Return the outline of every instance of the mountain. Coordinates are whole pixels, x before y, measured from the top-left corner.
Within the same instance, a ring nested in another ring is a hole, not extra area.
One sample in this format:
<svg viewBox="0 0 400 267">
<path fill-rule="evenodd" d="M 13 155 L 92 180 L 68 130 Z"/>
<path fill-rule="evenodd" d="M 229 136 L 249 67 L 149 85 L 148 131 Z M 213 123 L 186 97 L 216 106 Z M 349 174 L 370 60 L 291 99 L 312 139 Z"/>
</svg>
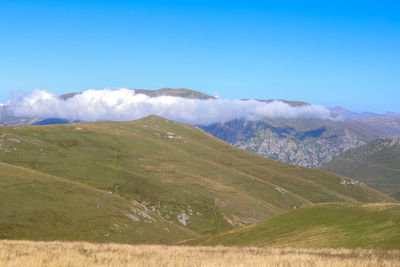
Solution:
<svg viewBox="0 0 400 267">
<path fill-rule="evenodd" d="M 260 99 L 253 99 L 260 102 L 269 103 L 276 101 L 282 102 L 291 106 L 294 107 L 308 106 L 311 104 L 306 102 L 300 101 L 295 101 L 280 99 L 270 99 L 266 100 Z M 243 101 L 247 101 L 251 99 L 242 99 Z"/>
<path fill-rule="evenodd" d="M 66 100 L 75 96 L 76 95 L 81 94 L 78 92 L 74 92 L 70 93 L 64 94 L 60 96 L 63 100 Z"/>
<path fill-rule="evenodd" d="M 77 121 L 72 121 L 61 118 L 26 118 L 16 117 L 10 114 L 7 106 L 0 106 L 0 126 L 17 125 L 38 125 L 61 124 L 66 124 L 71 123 Z M 138 94 L 144 94 L 151 97 L 164 96 L 171 96 L 187 98 L 192 99 L 215 99 L 215 97 L 206 94 L 201 92 L 184 88 L 180 88 L 176 89 L 172 88 L 162 88 L 157 90 L 137 89 L 132 89 Z M 79 92 L 74 92 L 61 95 L 60 98 L 64 100 L 67 100 L 79 94 Z"/>
<path fill-rule="evenodd" d="M 365 125 L 371 129 L 381 132 L 383 136 L 390 137 L 400 137 L 400 115 L 396 117 L 375 117 L 356 120 L 361 124 Z"/>
<path fill-rule="evenodd" d="M 387 112 L 383 114 L 376 113 L 370 112 L 365 112 L 359 113 L 350 111 L 346 109 L 340 107 L 336 107 L 330 109 L 332 113 L 339 115 L 346 118 L 355 120 L 366 127 L 379 133 L 383 136 L 388 137 L 400 137 L 400 113 Z"/>
<path fill-rule="evenodd" d="M 61 124 L 66 124 L 78 121 L 68 120 L 62 118 L 23 118 L 12 116 L 7 110 L 7 106 L 0 106 L 1 111 L 0 114 L 0 126 L 15 125 L 38 125 Z M 144 94 L 151 97 L 166 96 L 170 96 L 187 98 L 192 99 L 200 99 L 204 100 L 211 99 L 215 99 L 215 97 L 206 94 L 201 92 L 184 88 L 175 89 L 173 88 L 162 88 L 157 90 L 137 89 L 132 89 L 137 94 Z M 61 95 L 60 98 L 64 100 L 67 100 L 75 96 L 81 94 L 78 92 L 74 92 Z"/>
<path fill-rule="evenodd" d="M 384 127 L 381 125 L 376 127 L 363 121 L 358 121 L 347 119 L 326 120 L 297 118 L 292 120 L 278 119 L 265 119 L 256 121 L 248 120 L 236 120 L 199 127 L 217 137 L 238 147 L 269 158 L 302 166 L 313 167 L 318 167 L 324 162 L 336 156 L 340 153 L 348 149 L 360 146 L 370 141 L 387 135 L 389 131 L 396 131 L 395 127 L 388 124 Z M 165 95 L 196 99 L 213 99 L 214 97 L 194 90 L 182 89 L 163 88 L 158 90 L 135 89 L 136 93 L 143 94 L 153 97 Z M 8 117 L 2 120 L 4 125 L 27 125 L 32 124 L 36 125 L 59 124 L 70 123 L 71 121 L 60 118 L 40 118 L 32 119 Z M 295 107 L 311 105 L 306 102 L 298 101 L 278 100 Z M 62 99 L 66 100 L 80 93 L 72 93 L 61 96 Z M 259 101 L 269 103 L 275 100 L 268 100 L 256 99 Z M 400 136 L 400 125 L 397 130 Z M 336 108 L 337 111 L 345 109 Z"/>
<path fill-rule="evenodd" d="M 360 147 L 349 150 L 322 165 L 321 168 L 353 178 L 394 197 L 400 200 L 400 139 L 386 138 L 376 140 Z"/>
<path fill-rule="evenodd" d="M 306 206 L 277 216 L 257 224 L 214 236 L 197 239 L 186 242 L 186 244 L 210 246 L 222 245 L 227 246 L 274 246 L 285 247 L 346 248 L 381 248 L 400 249 L 400 204 L 387 204 L 335 203 Z"/>
<path fill-rule="evenodd" d="M 111 193 L 128 201 L 135 201 L 157 214 L 174 223 L 201 234 L 214 234 L 260 221 L 286 211 L 310 204 L 329 202 L 372 202 L 395 201 L 389 197 L 362 184 L 344 177 L 326 171 L 301 167 L 273 161 L 234 147 L 194 127 L 155 116 L 151 116 L 140 120 L 127 122 L 101 122 L 38 126 L 0 127 L 0 162 L 34 170 L 38 172 L 63 178 Z"/>
<path fill-rule="evenodd" d="M 7 106 L 0 106 L 0 126 L 17 125 L 30 125 L 33 123 L 37 122 L 38 119 L 36 118 L 21 118 L 10 115 L 8 111 Z"/>
<path fill-rule="evenodd" d="M 341 107 L 338 106 L 334 108 L 330 108 L 331 112 L 333 113 L 349 119 L 362 119 L 376 117 L 389 117 L 387 118 L 394 117 L 400 117 L 400 114 L 397 113 L 387 112 L 383 114 L 376 113 L 370 112 L 362 112 L 360 113 L 351 111 Z"/>
<path fill-rule="evenodd" d="M 63 178 L 45 174 L 29 169 L 0 162 L 0 239 L 59 240 L 79 240 L 97 242 L 138 243 L 161 243 L 170 244 L 185 239 L 196 236 L 196 234 L 184 228 L 171 223 L 139 204 L 101 190 Z"/>
<path fill-rule="evenodd" d="M 357 122 L 350 119 L 336 120 L 303 119 L 299 118 L 294 120 L 276 119 L 267 119 L 255 121 L 247 120 L 236 120 L 223 123 L 217 123 L 210 125 L 197 125 L 202 129 L 215 136 L 238 147 L 268 158 L 280 161 L 308 167 L 318 167 L 324 162 L 336 156 L 342 152 L 348 149 L 360 146 L 372 140 L 385 136 L 378 127 L 372 128 L 367 124 L 363 122 Z M 205 99 L 210 99 L 214 98 L 201 92 L 185 89 L 179 89 L 163 88 L 158 90 L 153 90 L 135 89 L 136 93 L 141 93 L 153 97 L 163 95 L 168 95 L 188 98 Z M 358 113 L 353 112 L 337 107 L 331 110 L 340 115 L 346 115 L 345 117 L 355 118 L 369 116 L 373 113 L 360 113 L 356 116 Z M 311 105 L 309 103 L 300 101 L 290 101 L 280 99 L 280 101 L 295 107 Z M 267 100 L 257 99 L 257 101 L 269 103 L 277 100 Z M 249 99 L 241 99 L 245 101 Z"/>
<path fill-rule="evenodd" d="M 139 89 L 135 89 L 135 93 L 138 94 L 144 94 L 152 97 L 163 96 L 163 95 L 168 96 L 182 97 L 192 99 L 215 99 L 215 97 L 206 94 L 201 92 L 184 88 L 175 89 L 171 88 L 160 88 L 162 89 L 155 90 Z"/>
<path fill-rule="evenodd" d="M 187 98 L 192 99 L 215 99 L 215 97 L 206 94 L 201 92 L 184 88 L 177 88 L 179 89 L 171 88 L 163 88 L 155 90 L 143 89 L 131 89 L 134 90 L 136 94 L 144 94 L 151 97 L 166 96 L 171 96 Z M 61 96 L 61 98 L 65 100 L 78 94 L 80 93 L 69 93 Z"/>
<path fill-rule="evenodd" d="M 75 121 L 68 120 L 64 119 L 52 118 L 47 118 L 49 119 L 45 119 L 41 120 L 31 123 L 31 125 L 44 125 L 61 124 L 65 124 L 74 123 Z"/>
<path fill-rule="evenodd" d="M 266 119 L 254 121 L 244 120 L 236 120 L 223 123 L 218 123 L 206 126 L 199 126 L 204 130 L 213 135 L 240 148 L 244 149 L 265 157 L 280 161 L 308 167 L 316 167 L 320 165 L 324 162 L 334 157 L 345 150 L 363 145 L 370 141 L 381 137 L 381 134 L 356 121 L 347 119 L 339 120 L 328 120 L 304 118 L 298 118 L 294 119 Z"/>
</svg>

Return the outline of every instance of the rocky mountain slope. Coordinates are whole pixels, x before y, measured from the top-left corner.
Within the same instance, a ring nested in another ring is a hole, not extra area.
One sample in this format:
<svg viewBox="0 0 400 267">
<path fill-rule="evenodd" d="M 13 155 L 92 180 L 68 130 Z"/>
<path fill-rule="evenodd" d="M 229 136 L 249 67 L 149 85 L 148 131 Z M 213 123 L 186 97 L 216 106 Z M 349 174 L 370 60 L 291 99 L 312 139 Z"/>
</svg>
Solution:
<svg viewBox="0 0 400 267">
<path fill-rule="evenodd" d="M 244 149 L 265 157 L 280 161 L 308 167 L 316 167 L 328 160 L 334 157 L 345 150 L 363 145 L 370 141 L 380 137 L 379 133 L 369 129 L 357 122 L 349 119 L 337 120 L 327 120 L 298 118 L 293 120 L 285 119 L 267 119 L 256 121 L 237 120 L 224 123 L 220 123 L 207 126 L 199 126 L 205 131 L 240 148 Z"/>
<path fill-rule="evenodd" d="M 234 147 L 218 139 L 195 127 L 153 116 L 141 120 L 126 122 L 103 122 L 37 126 L 18 126 L 0 127 L 0 161 L 50 175 L 60 177 L 104 191 L 128 201 L 134 201 L 169 221 L 201 234 L 217 233 L 263 220 L 283 212 L 314 203 L 359 201 L 370 202 L 395 201 L 389 197 L 362 184 L 344 177 L 321 170 L 300 167 L 267 159 Z M 12 180 L 12 175 L 8 174 L 7 180 Z"/>
<path fill-rule="evenodd" d="M 389 194 L 398 199 L 400 199 L 400 139 L 385 138 L 383 139 L 376 140 L 360 147 L 349 150 L 322 165 L 321 168 L 341 174 L 358 180 L 385 193 Z"/>
</svg>

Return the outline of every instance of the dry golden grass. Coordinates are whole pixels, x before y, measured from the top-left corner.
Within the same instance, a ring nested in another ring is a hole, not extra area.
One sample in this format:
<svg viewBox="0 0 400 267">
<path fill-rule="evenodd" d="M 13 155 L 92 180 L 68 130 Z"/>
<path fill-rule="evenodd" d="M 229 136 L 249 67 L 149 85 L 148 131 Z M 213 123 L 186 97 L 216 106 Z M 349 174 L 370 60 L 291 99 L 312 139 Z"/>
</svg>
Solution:
<svg viewBox="0 0 400 267">
<path fill-rule="evenodd" d="M 349 249 L 315 249 L 281 248 L 196 247 L 151 245 L 94 244 L 83 242 L 50 242 L 16 241 L 2 240 L 0 244 L 0 266 L 7 266 L 136 266 L 259 266 L 369 266 L 400 266 L 400 250 Z"/>
</svg>

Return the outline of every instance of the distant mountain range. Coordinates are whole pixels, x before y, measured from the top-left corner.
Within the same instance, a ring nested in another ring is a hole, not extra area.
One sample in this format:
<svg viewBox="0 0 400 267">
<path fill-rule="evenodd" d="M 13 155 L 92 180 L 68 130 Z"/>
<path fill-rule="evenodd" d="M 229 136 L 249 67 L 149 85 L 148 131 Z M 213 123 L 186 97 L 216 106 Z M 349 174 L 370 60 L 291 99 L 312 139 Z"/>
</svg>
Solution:
<svg viewBox="0 0 400 267">
<path fill-rule="evenodd" d="M 370 112 L 362 112 L 360 113 L 351 111 L 341 107 L 336 107 L 334 108 L 330 108 L 331 112 L 339 115 L 346 118 L 351 119 L 363 119 L 377 117 L 381 117 L 379 118 L 385 117 L 389 117 L 387 118 L 394 117 L 400 117 L 400 115 L 399 113 L 387 112 L 383 114 L 376 113 Z"/>
<path fill-rule="evenodd" d="M 400 136 L 400 116 L 398 117 L 373 117 L 361 119 L 356 120 L 371 129 L 375 130 L 374 131 L 382 133 L 382 136 L 389 137 L 395 137 L 399 138 Z"/>
<path fill-rule="evenodd" d="M 164 96 L 169 96 L 182 97 L 192 99 L 215 99 L 216 97 L 211 96 L 201 92 L 184 88 L 180 88 L 176 89 L 172 88 L 163 88 L 155 90 L 141 89 L 134 89 L 136 94 L 143 94 L 147 95 L 151 97 Z M 66 94 L 60 96 L 65 100 L 78 94 L 80 93 L 70 93 Z"/>
<path fill-rule="evenodd" d="M 317 167 L 346 150 L 363 145 L 373 140 L 383 137 L 400 137 L 400 115 L 393 113 L 380 114 L 368 112 L 359 113 L 350 111 L 340 107 L 330 109 L 332 113 L 343 118 L 342 120 L 302 119 L 281 119 L 241 120 L 236 120 L 199 127 L 217 137 L 238 147 L 269 158 L 302 166 Z M 42 125 L 71 123 L 72 121 L 61 118 L 17 118 L 10 116 L 7 112 L 7 107 L 3 107 L 0 123 L 4 125 Z M 196 91 L 183 88 L 177 89 L 164 88 L 157 90 L 136 89 L 136 93 L 145 94 L 152 97 L 165 95 L 195 99 L 215 99 L 215 97 Z M 310 104 L 306 102 L 298 101 L 278 100 L 293 106 L 305 106 Z M 70 98 L 79 93 L 71 93 L 60 96 L 65 100 Z M 257 100 L 264 102 L 271 102 L 275 100 Z"/>
</svg>

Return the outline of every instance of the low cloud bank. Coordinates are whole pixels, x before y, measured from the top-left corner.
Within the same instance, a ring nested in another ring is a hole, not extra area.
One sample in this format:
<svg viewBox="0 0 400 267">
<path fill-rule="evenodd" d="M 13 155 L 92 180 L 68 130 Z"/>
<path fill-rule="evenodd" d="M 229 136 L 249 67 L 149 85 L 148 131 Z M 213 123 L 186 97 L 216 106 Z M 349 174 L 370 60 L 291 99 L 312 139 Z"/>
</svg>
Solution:
<svg viewBox="0 0 400 267">
<path fill-rule="evenodd" d="M 135 94 L 134 90 L 122 88 L 118 90 L 88 90 L 65 100 L 54 94 L 41 90 L 35 90 L 32 94 L 14 99 L 9 103 L 9 110 L 14 116 L 23 117 L 58 118 L 83 121 L 121 121 L 139 119 L 152 114 L 162 116 L 169 119 L 191 124 L 204 125 L 238 119 L 245 119 L 254 120 L 264 118 L 293 118 L 304 117 L 309 118 L 332 119 L 331 112 L 326 108 L 320 105 L 310 105 L 293 107 L 288 104 L 278 101 L 267 103 L 251 100 L 246 101 L 227 99 L 211 99 L 207 100 L 191 99 L 170 96 L 150 97 L 143 94 Z"/>
</svg>

